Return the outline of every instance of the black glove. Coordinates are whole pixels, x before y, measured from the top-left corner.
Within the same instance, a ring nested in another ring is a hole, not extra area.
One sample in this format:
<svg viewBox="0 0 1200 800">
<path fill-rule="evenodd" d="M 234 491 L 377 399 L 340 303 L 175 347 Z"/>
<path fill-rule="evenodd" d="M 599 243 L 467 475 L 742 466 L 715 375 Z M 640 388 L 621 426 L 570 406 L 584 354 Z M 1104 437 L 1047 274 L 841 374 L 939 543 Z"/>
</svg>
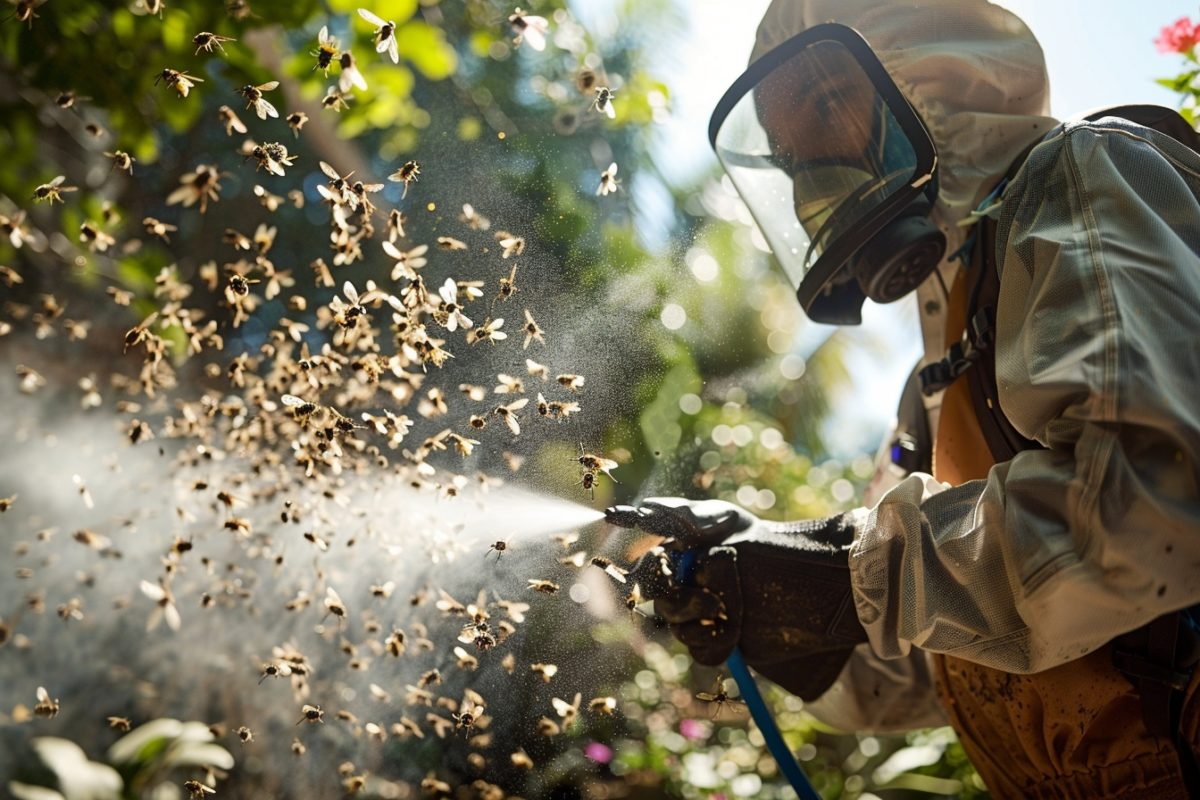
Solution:
<svg viewBox="0 0 1200 800">
<path fill-rule="evenodd" d="M 730 503 L 715 500 L 691 501 L 680 498 L 653 498 L 636 507 L 620 506 L 605 510 L 608 521 L 623 527 L 635 527 L 667 538 L 662 551 L 645 556 L 630 574 L 699 663 L 716 666 L 725 660 L 736 644 L 753 668 L 806 700 L 818 698 L 834 681 L 856 644 L 867 640 L 854 608 L 847 558 L 854 530 L 845 514 L 818 520 L 783 523 L 764 521 Z M 673 572 L 671 552 L 690 551 L 697 553 L 690 579 L 683 584 Z"/>
</svg>

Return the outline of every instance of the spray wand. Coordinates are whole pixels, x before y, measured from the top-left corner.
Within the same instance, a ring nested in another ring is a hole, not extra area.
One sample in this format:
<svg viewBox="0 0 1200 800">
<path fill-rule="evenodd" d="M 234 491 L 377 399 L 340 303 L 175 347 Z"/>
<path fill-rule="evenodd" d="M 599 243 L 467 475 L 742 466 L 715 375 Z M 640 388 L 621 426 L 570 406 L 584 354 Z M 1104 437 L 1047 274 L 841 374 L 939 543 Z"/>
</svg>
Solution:
<svg viewBox="0 0 1200 800">
<path fill-rule="evenodd" d="M 764 739 L 766 746 L 784 775 L 801 800 L 821 800 L 799 763 L 788 747 L 775 721 L 739 648 L 735 646 L 726 661 L 726 666 Z M 691 583 L 695 570 L 697 555 L 696 549 L 673 551 L 669 559 L 677 581 L 684 585 Z"/>
</svg>

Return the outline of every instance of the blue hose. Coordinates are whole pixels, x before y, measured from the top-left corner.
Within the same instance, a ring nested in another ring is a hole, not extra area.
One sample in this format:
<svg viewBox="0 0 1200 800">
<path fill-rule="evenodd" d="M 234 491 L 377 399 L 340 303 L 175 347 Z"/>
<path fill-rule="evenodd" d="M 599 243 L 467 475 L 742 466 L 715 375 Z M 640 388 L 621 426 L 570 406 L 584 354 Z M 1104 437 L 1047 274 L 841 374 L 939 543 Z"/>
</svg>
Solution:
<svg viewBox="0 0 1200 800">
<path fill-rule="evenodd" d="M 787 745 L 749 669 L 739 648 L 735 647 L 727 659 L 726 666 L 764 739 L 766 746 L 784 775 L 801 800 L 822 800 Z M 677 580 L 682 584 L 690 584 L 695 569 L 696 551 L 684 551 L 673 555 L 672 562 Z"/>
</svg>

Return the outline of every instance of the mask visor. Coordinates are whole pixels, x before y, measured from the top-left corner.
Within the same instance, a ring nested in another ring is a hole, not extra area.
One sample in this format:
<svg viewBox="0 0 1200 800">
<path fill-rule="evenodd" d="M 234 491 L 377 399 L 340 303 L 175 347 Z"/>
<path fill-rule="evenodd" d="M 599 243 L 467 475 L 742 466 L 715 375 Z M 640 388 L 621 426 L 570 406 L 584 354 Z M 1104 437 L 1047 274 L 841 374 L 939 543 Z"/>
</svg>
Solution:
<svg viewBox="0 0 1200 800">
<path fill-rule="evenodd" d="M 832 23 L 813 27 L 776 48 L 751 66 L 722 99 L 710 123 L 710 137 L 719 160 L 748 207 L 808 311 L 818 297 L 851 280 L 847 264 L 851 256 L 925 188 L 932 190 L 935 159 L 932 139 L 865 41 L 852 28 Z"/>
</svg>

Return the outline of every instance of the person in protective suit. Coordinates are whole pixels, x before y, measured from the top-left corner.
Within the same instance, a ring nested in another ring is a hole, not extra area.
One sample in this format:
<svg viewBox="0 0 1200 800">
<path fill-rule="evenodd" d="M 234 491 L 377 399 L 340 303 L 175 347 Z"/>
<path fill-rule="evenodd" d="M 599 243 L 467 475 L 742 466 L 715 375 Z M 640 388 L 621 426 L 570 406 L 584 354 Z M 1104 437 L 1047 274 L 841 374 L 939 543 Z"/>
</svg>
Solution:
<svg viewBox="0 0 1200 800">
<path fill-rule="evenodd" d="M 659 557 L 647 556 L 637 569 L 661 613 L 700 663 L 719 665 L 737 646 L 753 668 L 805 699 L 814 713 L 845 729 L 889 731 L 950 722 L 991 791 L 998 797 L 1184 798 L 1200 792 L 1194 757 L 1200 734 L 1200 698 L 1186 610 L 1200 602 L 1200 193 L 1200 155 L 1171 136 L 1113 115 L 1061 124 L 1050 117 L 1043 52 L 1027 27 L 1013 14 L 984 0 L 774 0 L 759 28 L 750 68 L 719 104 L 709 133 L 719 156 L 814 321 L 855 324 L 865 297 L 884 303 L 916 291 L 925 346 L 925 392 L 906 391 L 905 404 L 918 412 L 903 435 L 927 430 L 932 452 L 924 469 L 907 474 L 894 463 L 876 475 L 869 506 L 822 520 L 772 524 L 724 501 L 664 498 L 608 509 L 610 521 L 666 537 L 665 547 L 700 553 L 693 580 L 682 586 Z M 985 431 L 996 405 L 1022 445 L 999 458 Z M 987 268 L 999 277 L 990 316 L 966 318 Z M 967 377 L 990 367 L 996 399 L 982 406 Z"/>
</svg>

